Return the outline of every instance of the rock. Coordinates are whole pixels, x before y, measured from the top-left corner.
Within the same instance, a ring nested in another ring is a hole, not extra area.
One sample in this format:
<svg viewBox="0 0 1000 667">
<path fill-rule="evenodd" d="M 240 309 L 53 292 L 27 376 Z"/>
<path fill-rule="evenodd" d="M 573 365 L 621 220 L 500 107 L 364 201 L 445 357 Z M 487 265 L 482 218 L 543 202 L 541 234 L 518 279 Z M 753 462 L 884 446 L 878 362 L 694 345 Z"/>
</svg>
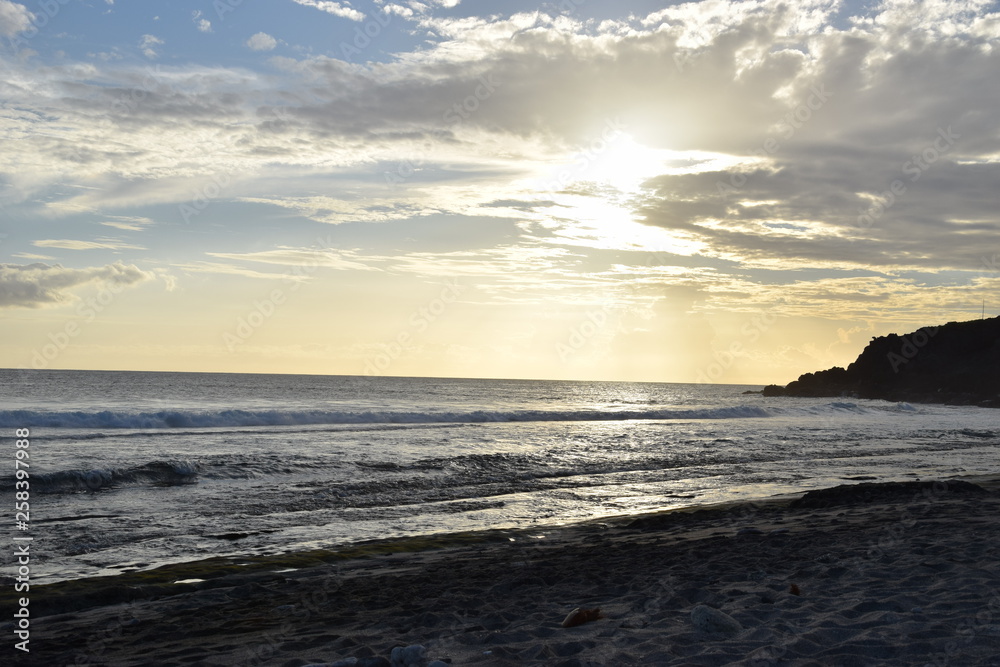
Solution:
<svg viewBox="0 0 1000 667">
<path fill-rule="evenodd" d="M 358 659 L 354 657 L 350 657 L 342 660 L 339 660 L 330 664 L 329 667 L 357 667 Z"/>
<path fill-rule="evenodd" d="M 448 664 L 442 661 L 438 660 L 435 660 L 429 663 L 428 663 L 427 667 L 450 667 Z"/>
<path fill-rule="evenodd" d="M 426 653 L 427 649 L 421 645 L 413 645 L 406 647 L 397 647 L 392 649 L 390 657 L 391 661 L 391 667 L 426 667 Z"/>
<path fill-rule="evenodd" d="M 691 611 L 691 620 L 696 629 L 703 632 L 713 634 L 735 635 L 743 629 L 738 621 L 722 611 L 703 605 L 698 605 Z"/>
<path fill-rule="evenodd" d="M 561 625 L 565 628 L 573 627 L 597 620 L 604 617 L 600 612 L 600 608 L 586 609 L 577 608 L 570 612 L 563 621 Z"/>
</svg>

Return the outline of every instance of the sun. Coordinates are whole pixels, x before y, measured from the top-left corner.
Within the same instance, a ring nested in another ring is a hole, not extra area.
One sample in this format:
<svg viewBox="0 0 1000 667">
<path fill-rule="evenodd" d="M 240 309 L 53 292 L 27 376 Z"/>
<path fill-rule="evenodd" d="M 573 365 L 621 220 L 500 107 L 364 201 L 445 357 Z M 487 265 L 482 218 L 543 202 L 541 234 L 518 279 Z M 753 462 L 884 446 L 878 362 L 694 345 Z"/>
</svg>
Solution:
<svg viewBox="0 0 1000 667">
<path fill-rule="evenodd" d="M 638 191 L 644 181 L 665 171 L 670 163 L 677 158 L 675 151 L 651 148 L 638 143 L 634 138 L 626 133 L 622 133 L 609 140 L 593 145 L 587 150 L 578 155 L 575 161 L 581 168 L 578 180 L 589 181 L 613 187 L 623 193 L 633 193 Z"/>
<path fill-rule="evenodd" d="M 645 146 L 628 133 L 617 132 L 589 144 L 574 154 L 564 154 L 545 164 L 536 177 L 521 183 L 536 192 L 545 192 L 546 201 L 533 209 L 538 223 L 546 229 L 545 235 L 559 239 L 559 243 L 608 250 L 639 250 L 689 255 L 702 251 L 705 244 L 685 233 L 647 225 L 636 217 L 636 205 L 650 193 L 644 191 L 649 180 L 659 175 L 692 173 L 706 164 L 714 164 L 719 156 L 699 151 L 679 151 Z"/>
<path fill-rule="evenodd" d="M 605 195 L 630 197 L 641 193 L 646 182 L 657 176 L 692 174 L 707 171 L 724 170 L 740 162 L 742 158 L 700 150 L 676 150 L 650 147 L 639 142 L 630 134 L 620 131 L 614 131 L 599 137 L 571 152 L 557 152 L 546 155 L 523 183 L 536 190 L 551 192 L 584 189 L 591 190 L 596 186 L 604 190 Z"/>
</svg>

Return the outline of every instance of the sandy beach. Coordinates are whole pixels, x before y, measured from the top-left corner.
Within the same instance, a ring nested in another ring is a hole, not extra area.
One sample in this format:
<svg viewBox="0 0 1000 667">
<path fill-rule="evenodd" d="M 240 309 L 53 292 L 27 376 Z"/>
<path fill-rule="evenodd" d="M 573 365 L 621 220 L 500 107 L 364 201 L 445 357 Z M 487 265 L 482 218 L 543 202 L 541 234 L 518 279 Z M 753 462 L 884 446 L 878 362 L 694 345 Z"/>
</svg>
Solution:
<svg viewBox="0 0 1000 667">
<path fill-rule="evenodd" d="M 13 649 L 13 623 L 4 625 L 16 665 L 227 665 L 390 664 L 394 648 L 421 645 L 427 650 L 395 651 L 396 664 L 513 665 L 1000 665 L 1000 496 L 992 479 L 977 485 L 961 482 L 861 484 L 786 498 L 582 524 L 550 530 L 501 531 L 371 543 L 338 553 L 329 551 L 240 560 L 217 559 L 106 578 L 31 588 L 30 654 Z M 573 628 L 561 624 L 574 608 L 600 608 L 600 618 Z M 12 608 L 12 586 L 5 587 L 5 608 Z"/>
</svg>

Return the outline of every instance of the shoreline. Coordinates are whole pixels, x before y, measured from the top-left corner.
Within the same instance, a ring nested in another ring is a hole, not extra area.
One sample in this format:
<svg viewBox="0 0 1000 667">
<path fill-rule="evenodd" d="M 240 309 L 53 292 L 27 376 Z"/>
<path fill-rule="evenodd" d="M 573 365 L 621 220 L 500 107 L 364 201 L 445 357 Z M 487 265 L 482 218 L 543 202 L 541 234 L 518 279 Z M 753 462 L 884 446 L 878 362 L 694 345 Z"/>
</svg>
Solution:
<svg viewBox="0 0 1000 667">
<path fill-rule="evenodd" d="M 172 585 L 176 588 L 158 589 L 154 592 L 192 592 L 204 587 L 214 587 L 212 580 L 253 572 L 307 568 L 400 553 L 414 553 L 483 544 L 501 544 L 518 539 L 526 540 L 535 534 L 553 535 L 558 533 L 623 526 L 638 521 L 691 515 L 703 517 L 707 522 L 714 513 L 727 516 L 735 512 L 742 515 L 768 507 L 785 507 L 808 493 L 825 490 L 821 488 L 813 491 L 783 493 L 766 496 L 719 501 L 626 514 L 617 514 L 562 523 L 411 535 L 359 541 L 346 544 L 303 551 L 291 551 L 260 555 L 243 554 L 207 557 L 202 559 L 171 563 L 114 574 L 103 574 L 32 585 L 33 592 L 45 591 L 42 598 L 57 597 L 90 587 L 139 586 Z M 940 483 L 965 482 L 975 484 L 1000 495 L 1000 474 L 951 478 Z M 910 482 L 868 482 L 859 478 L 833 488 L 867 485 L 890 485 Z M 175 581 L 206 578 L 206 585 L 197 587 Z M 14 599 L 8 590 L 0 589 L 0 604 Z M 0 585 L 9 586 L 14 583 L 14 577 L 0 576 Z"/>
<path fill-rule="evenodd" d="M 373 541 L 347 548 L 234 559 L 216 558 L 138 572 L 31 587 L 31 653 L 19 657 L 18 664 L 110 664 L 301 665 L 355 658 L 389 657 L 392 647 L 423 644 L 430 659 L 450 659 L 452 664 L 725 664 L 746 659 L 762 664 L 829 664 L 870 657 L 872 664 L 927 664 L 938 650 L 947 664 L 996 665 L 1000 648 L 1000 480 L 980 477 L 978 488 L 963 480 L 851 484 L 813 492 L 531 529 L 501 530 Z M 702 604 L 738 621 L 741 630 L 721 635 L 695 627 L 690 613 Z M 561 620 L 575 607 L 602 607 L 605 618 L 574 628 L 561 628 Z M 11 605 L 12 587 L 5 587 L 4 602 Z"/>
<path fill-rule="evenodd" d="M 779 492 L 769 495 L 740 495 L 727 499 L 704 499 L 694 504 L 603 515 L 558 522 L 543 522 L 529 525 L 510 525 L 500 528 L 484 528 L 403 535 L 373 539 L 361 539 L 305 550 L 292 550 L 269 553 L 232 553 L 191 560 L 168 561 L 139 568 L 127 567 L 118 572 L 104 573 L 32 583 L 33 590 L 70 590 L 76 587 L 115 581 L 130 586 L 171 583 L 176 580 L 206 575 L 213 577 L 226 575 L 227 570 L 246 572 L 286 567 L 297 568 L 374 556 L 384 553 L 406 552 L 483 542 L 501 542 L 520 534 L 571 530 L 591 525 L 614 526 L 644 517 L 711 510 L 727 511 L 744 505 L 754 507 L 786 504 L 815 489 Z M 1000 493 L 1000 474 L 954 476 L 945 481 L 967 481 Z M 921 480 L 911 472 L 892 481 L 877 481 L 869 476 L 841 477 L 842 485 L 854 485 L 864 483 L 889 484 Z M 0 575 L 0 603 L 15 597 L 5 589 L 16 581 L 12 576 Z"/>
</svg>

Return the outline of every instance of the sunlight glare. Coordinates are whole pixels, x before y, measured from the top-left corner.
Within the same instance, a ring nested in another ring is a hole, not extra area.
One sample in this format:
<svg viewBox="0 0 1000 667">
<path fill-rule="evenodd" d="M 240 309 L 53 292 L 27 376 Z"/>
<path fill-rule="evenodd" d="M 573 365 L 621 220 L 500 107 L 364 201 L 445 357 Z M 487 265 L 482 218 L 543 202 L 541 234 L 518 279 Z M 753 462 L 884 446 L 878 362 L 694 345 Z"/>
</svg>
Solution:
<svg viewBox="0 0 1000 667">
<path fill-rule="evenodd" d="M 539 210 L 557 224 L 550 224 L 554 235 L 569 243 L 608 250 L 640 250 L 686 255 L 692 255 L 703 249 L 703 243 L 673 231 L 644 224 L 634 219 L 632 210 L 625 204 L 606 198 L 576 195 L 557 195 L 555 199 L 559 205 Z"/>
<path fill-rule="evenodd" d="M 576 162 L 582 165 L 585 159 L 586 163 L 579 179 L 609 185 L 624 193 L 637 192 L 644 181 L 662 173 L 670 162 L 677 159 L 680 154 L 674 151 L 650 148 L 636 142 L 634 138 L 627 134 L 621 134 L 607 143 L 604 147 L 598 146 L 589 152 L 579 155 Z"/>
</svg>

